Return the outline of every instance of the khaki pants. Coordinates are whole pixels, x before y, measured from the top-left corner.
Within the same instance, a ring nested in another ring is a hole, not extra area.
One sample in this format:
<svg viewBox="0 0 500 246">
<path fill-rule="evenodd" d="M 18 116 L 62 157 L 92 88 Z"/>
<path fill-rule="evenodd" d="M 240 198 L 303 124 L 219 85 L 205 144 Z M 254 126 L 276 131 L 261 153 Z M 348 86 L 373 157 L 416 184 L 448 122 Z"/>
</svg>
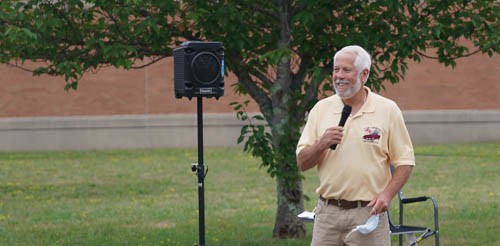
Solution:
<svg viewBox="0 0 500 246">
<path fill-rule="evenodd" d="M 357 245 L 362 246 L 366 245 L 373 246 L 386 246 L 390 245 L 390 235 L 388 219 L 386 212 L 380 214 L 379 223 L 376 229 L 366 235 L 361 234 L 359 231 L 353 232 L 346 240 L 345 238 L 348 233 L 357 226 L 365 224 L 368 219 L 371 208 L 369 207 L 361 207 L 350 209 L 342 209 L 334 205 L 328 205 L 325 201 L 318 200 L 314 224 L 313 235 L 311 246 L 352 246 Z"/>
</svg>

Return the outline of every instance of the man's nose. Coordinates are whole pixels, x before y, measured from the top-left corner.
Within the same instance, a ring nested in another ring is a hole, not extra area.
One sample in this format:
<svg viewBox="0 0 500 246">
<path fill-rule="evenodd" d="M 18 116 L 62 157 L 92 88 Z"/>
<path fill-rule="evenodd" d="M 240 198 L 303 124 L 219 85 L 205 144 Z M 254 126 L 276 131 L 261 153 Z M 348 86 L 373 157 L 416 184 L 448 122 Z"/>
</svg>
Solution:
<svg viewBox="0 0 500 246">
<path fill-rule="evenodd" d="M 337 79 L 341 79 L 341 80 L 345 78 L 345 74 L 341 71 L 340 71 L 336 73 L 334 73 L 334 76 L 335 80 Z"/>
</svg>

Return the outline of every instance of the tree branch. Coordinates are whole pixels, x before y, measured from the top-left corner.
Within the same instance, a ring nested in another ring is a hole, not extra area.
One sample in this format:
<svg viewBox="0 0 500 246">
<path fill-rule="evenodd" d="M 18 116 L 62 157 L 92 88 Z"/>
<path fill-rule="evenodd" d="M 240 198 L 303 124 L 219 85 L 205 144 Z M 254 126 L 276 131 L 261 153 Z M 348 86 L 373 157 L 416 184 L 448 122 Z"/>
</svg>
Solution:
<svg viewBox="0 0 500 246">
<path fill-rule="evenodd" d="M 478 49 L 470 53 L 459 56 L 451 57 L 449 58 L 453 60 L 466 57 L 471 56 L 480 52 L 481 50 L 481 48 L 478 48 Z M 430 56 L 417 50 L 416 49 L 416 53 L 426 58 L 433 59 L 439 59 L 439 56 Z"/>
<path fill-rule="evenodd" d="M 274 19 L 275 20 L 279 21 L 279 15 L 274 12 L 269 11 L 268 9 L 262 8 L 258 6 L 246 3 L 242 1 L 238 3 L 243 7 L 244 7 L 248 8 L 265 15 Z"/>
<path fill-rule="evenodd" d="M 332 74 L 333 70 L 333 57 L 332 60 L 331 60 L 324 65 L 322 70 L 323 74 L 328 74 L 326 75 Z"/>
<path fill-rule="evenodd" d="M 171 56 L 169 55 L 164 55 L 166 56 L 161 56 L 158 58 L 153 59 L 152 61 L 146 64 L 138 66 L 131 66 L 131 69 L 141 69 L 145 67 L 149 66 L 165 58 Z"/>
<path fill-rule="evenodd" d="M 250 75 L 249 71 L 246 70 L 246 65 L 243 61 L 242 57 L 238 55 L 232 55 L 226 56 L 228 61 L 233 64 L 234 71 L 240 82 L 245 89 L 256 102 L 259 106 L 261 111 L 266 119 L 271 119 L 273 114 L 272 103 L 270 99 L 262 88 L 258 87 L 256 83 L 252 79 Z"/>
<path fill-rule="evenodd" d="M 16 64 L 6 63 L 7 67 L 12 67 L 20 69 L 24 71 L 33 73 L 34 71 L 35 70 L 28 69 L 24 67 L 20 66 Z"/>
<path fill-rule="evenodd" d="M 299 107 L 305 109 L 312 108 L 313 105 L 312 104 L 317 100 L 318 96 L 319 89 L 319 85 L 315 85 L 309 84 L 310 85 L 305 88 L 305 94 L 301 102 L 300 103 Z"/>
<path fill-rule="evenodd" d="M 318 97 L 320 82 L 318 85 L 308 84 L 310 85 L 305 88 L 305 95 L 300 104 L 299 103 L 299 107 L 304 108 L 310 108 L 314 105 L 312 104 L 317 101 Z M 324 77 L 328 76 L 333 71 L 333 67 L 332 62 L 334 61 L 330 61 L 324 65 L 321 71 L 321 76 Z"/>
<path fill-rule="evenodd" d="M 273 82 L 263 74 L 260 72 L 256 70 L 251 68 L 245 64 L 246 68 L 249 72 L 250 74 L 258 78 L 262 83 L 265 89 L 266 88 L 271 88 L 273 84 Z"/>
<path fill-rule="evenodd" d="M 301 85 L 305 79 L 305 78 L 307 74 L 307 69 L 309 66 L 310 62 L 311 62 L 309 57 L 306 57 L 304 56 L 300 58 L 301 62 L 300 60 L 299 71 L 298 69 L 297 73 L 292 74 L 292 80 L 291 87 L 292 91 L 296 90 L 301 88 Z"/>
</svg>

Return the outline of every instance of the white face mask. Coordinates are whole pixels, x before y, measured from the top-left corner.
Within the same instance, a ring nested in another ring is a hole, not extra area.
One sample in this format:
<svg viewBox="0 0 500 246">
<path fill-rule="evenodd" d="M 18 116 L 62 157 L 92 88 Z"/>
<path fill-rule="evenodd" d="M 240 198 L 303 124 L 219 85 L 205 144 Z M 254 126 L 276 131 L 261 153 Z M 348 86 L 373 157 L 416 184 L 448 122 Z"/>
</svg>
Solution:
<svg viewBox="0 0 500 246">
<path fill-rule="evenodd" d="M 364 225 L 360 225 L 358 226 L 346 235 L 346 238 L 350 236 L 353 232 L 358 231 L 363 234 L 365 235 L 375 230 L 378 225 L 379 219 L 379 214 L 377 214 L 371 216 Z"/>
</svg>

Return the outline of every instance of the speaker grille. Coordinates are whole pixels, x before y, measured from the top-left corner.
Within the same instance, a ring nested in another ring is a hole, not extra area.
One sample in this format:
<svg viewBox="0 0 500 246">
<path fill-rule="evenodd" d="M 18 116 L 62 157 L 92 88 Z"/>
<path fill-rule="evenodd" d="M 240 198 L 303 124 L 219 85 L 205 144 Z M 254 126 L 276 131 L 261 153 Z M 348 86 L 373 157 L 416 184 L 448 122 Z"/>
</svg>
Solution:
<svg viewBox="0 0 500 246">
<path fill-rule="evenodd" d="M 216 81 L 221 70 L 220 66 L 220 61 L 216 56 L 209 52 L 202 52 L 196 55 L 192 61 L 191 68 L 193 74 L 196 80 L 200 83 L 206 85 L 210 84 Z"/>
</svg>

